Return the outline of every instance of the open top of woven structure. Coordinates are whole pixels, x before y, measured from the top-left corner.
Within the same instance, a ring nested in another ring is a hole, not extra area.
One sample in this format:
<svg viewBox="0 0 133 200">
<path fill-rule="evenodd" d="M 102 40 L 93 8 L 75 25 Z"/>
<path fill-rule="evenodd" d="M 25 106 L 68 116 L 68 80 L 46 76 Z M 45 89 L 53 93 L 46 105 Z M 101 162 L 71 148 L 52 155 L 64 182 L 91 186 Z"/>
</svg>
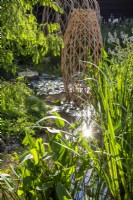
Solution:
<svg viewBox="0 0 133 200">
<path fill-rule="evenodd" d="M 96 14 L 99 20 L 100 18 L 100 10 L 98 2 L 95 0 L 55 0 L 55 1 L 64 11 L 64 13 L 63 14 L 59 14 L 49 7 L 44 7 L 42 18 L 42 23 L 59 23 L 60 25 L 62 34 L 64 35 L 66 29 L 70 16 L 71 12 L 75 9 L 80 9 L 78 8 L 85 9 L 91 9 L 95 10 Z"/>
</svg>

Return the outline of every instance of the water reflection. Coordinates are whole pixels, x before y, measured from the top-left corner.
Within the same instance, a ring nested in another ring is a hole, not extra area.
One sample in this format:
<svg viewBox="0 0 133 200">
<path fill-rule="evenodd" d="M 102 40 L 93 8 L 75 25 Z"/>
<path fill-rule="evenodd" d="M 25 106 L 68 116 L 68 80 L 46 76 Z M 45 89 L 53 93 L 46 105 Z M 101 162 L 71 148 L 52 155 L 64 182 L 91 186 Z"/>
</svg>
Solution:
<svg viewBox="0 0 133 200">
<path fill-rule="evenodd" d="M 94 111 L 93 107 L 87 104 L 84 107 L 84 109 L 77 112 L 76 117 L 76 121 L 82 120 L 80 121 L 82 121 L 80 126 L 74 131 L 74 134 L 78 134 L 76 133 L 81 132 L 83 135 L 84 136 L 88 138 L 92 137 L 94 133 L 94 123 L 93 121 Z"/>
<path fill-rule="evenodd" d="M 93 130 L 91 126 L 89 127 L 88 128 L 86 124 L 84 124 L 82 128 L 83 134 L 84 136 L 88 138 L 92 136 L 93 132 Z"/>
</svg>

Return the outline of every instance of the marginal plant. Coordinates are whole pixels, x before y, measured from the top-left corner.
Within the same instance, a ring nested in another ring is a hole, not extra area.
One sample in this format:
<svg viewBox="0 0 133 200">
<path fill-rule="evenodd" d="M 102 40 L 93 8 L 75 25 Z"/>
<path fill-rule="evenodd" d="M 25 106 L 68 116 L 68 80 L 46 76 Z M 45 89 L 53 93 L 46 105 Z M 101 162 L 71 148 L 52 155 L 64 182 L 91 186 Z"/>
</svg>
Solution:
<svg viewBox="0 0 133 200">
<path fill-rule="evenodd" d="M 133 61 L 133 56 L 132 45 L 128 45 L 126 49 L 122 49 L 125 53 L 122 61 L 118 56 L 111 60 L 109 60 L 106 53 L 104 51 L 104 60 L 100 62 L 99 67 L 96 66 L 98 71 L 97 75 L 94 73 L 90 74 L 92 78 L 87 80 L 92 92 L 89 94 L 93 96 L 93 104 L 96 114 L 96 120 L 100 127 L 100 131 L 102 136 L 102 145 L 101 152 L 106 155 L 104 158 L 106 165 L 105 169 L 103 164 L 104 173 L 107 175 L 102 174 L 110 192 L 114 199 L 130 199 L 133 193 L 133 181 L 131 177 L 133 177 L 133 172 L 131 169 L 133 165 L 133 151 L 132 147 L 133 131 L 133 108 L 132 104 L 133 98 L 132 90 L 133 84 L 132 86 L 133 75 L 132 71 Z"/>
<path fill-rule="evenodd" d="M 108 52 L 109 56 L 113 57 L 117 54 L 117 50 L 120 49 L 119 50 L 126 47 L 128 42 L 131 40 L 132 42 L 133 38 L 133 19 L 131 18 L 129 19 L 119 19 L 117 24 L 109 23 L 102 21 L 101 27 L 102 33 L 104 39 L 104 43 L 106 51 Z M 118 48 L 120 47 L 122 47 L 123 48 Z M 124 56 L 124 53 L 123 54 Z"/>
</svg>

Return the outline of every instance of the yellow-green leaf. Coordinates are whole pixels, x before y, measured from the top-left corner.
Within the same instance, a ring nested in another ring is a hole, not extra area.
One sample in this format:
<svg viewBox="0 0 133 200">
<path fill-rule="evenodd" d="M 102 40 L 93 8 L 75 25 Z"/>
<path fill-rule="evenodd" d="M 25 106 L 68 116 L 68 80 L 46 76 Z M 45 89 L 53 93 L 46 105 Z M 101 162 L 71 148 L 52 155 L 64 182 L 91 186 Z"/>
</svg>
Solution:
<svg viewBox="0 0 133 200">
<path fill-rule="evenodd" d="M 18 190 L 17 192 L 20 197 L 24 192 L 23 190 Z"/>
<path fill-rule="evenodd" d="M 37 153 L 36 149 L 31 149 L 31 151 L 30 151 L 33 156 L 35 164 L 36 165 L 37 165 L 39 161 L 38 152 Z"/>
</svg>

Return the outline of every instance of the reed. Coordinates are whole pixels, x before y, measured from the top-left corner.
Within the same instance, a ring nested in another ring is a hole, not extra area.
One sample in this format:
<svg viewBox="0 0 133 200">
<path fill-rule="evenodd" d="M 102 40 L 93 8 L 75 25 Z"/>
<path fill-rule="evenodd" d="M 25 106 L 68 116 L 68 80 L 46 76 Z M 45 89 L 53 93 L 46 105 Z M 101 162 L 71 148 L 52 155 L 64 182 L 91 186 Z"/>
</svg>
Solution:
<svg viewBox="0 0 133 200">
<path fill-rule="evenodd" d="M 96 168 L 100 171 L 102 167 L 103 180 L 104 179 L 111 194 L 114 199 L 131 199 L 131 195 L 133 195 L 133 169 L 133 150 L 132 146 L 133 134 L 133 89 L 132 91 L 133 85 L 133 74 L 132 70 L 133 62 L 133 56 L 132 45 L 128 45 L 126 49 L 124 50 L 125 52 L 123 60 L 122 60 L 117 57 L 117 59 L 108 60 L 106 53 L 104 51 L 104 59 L 100 62 L 98 68 L 96 65 L 98 71 L 97 74 L 93 73 L 90 73 L 91 78 L 88 79 L 88 83 L 91 88 L 91 95 L 94 97 L 92 102 L 95 109 L 97 123 L 99 124 L 102 137 L 102 146 L 99 150 L 104 154 L 104 161 L 106 164 L 105 166 L 104 163 L 100 163 L 100 166 L 98 165 L 100 156 L 95 157 L 95 152 L 91 150 L 86 148 L 88 152 L 92 151 L 91 155 L 93 160 L 96 160 Z"/>
</svg>

